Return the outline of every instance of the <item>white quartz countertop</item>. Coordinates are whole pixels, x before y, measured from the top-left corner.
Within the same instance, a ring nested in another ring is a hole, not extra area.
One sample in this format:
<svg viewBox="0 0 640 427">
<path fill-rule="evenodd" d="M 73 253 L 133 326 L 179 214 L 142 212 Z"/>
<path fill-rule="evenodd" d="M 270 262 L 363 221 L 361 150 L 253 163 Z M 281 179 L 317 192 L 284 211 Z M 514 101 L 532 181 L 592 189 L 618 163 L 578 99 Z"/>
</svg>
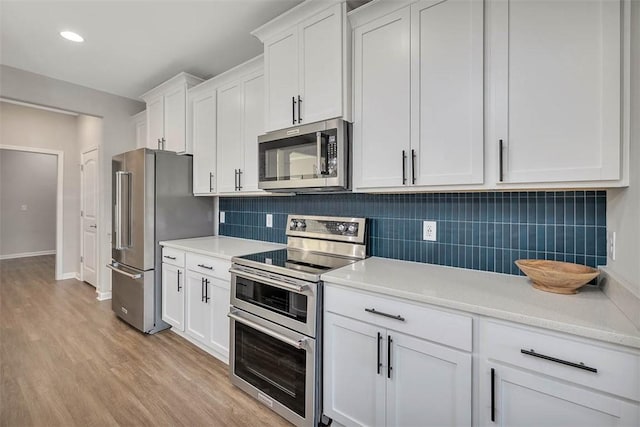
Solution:
<svg viewBox="0 0 640 427">
<path fill-rule="evenodd" d="M 322 275 L 322 279 L 327 282 L 380 294 L 434 305 L 567 333 L 640 349 L 640 332 L 606 295 L 594 286 L 583 287 L 576 295 L 560 295 L 534 289 L 526 277 L 501 274 L 381 258 L 373 257 Z"/>
<path fill-rule="evenodd" d="M 190 252 L 231 260 L 232 257 L 284 248 L 285 245 L 254 240 L 220 236 L 208 236 L 204 237 L 177 240 L 161 241 L 160 245 Z"/>
</svg>

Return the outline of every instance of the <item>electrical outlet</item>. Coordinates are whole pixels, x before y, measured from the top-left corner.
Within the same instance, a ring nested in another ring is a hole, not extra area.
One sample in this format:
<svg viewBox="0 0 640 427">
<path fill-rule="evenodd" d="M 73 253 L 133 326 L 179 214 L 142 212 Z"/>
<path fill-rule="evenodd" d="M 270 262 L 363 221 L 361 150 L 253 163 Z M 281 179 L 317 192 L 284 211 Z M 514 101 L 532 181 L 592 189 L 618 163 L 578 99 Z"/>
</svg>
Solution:
<svg viewBox="0 0 640 427">
<path fill-rule="evenodd" d="M 616 232 L 614 231 L 610 231 L 608 232 L 607 233 L 607 253 L 610 259 L 614 261 L 615 261 L 616 257 Z"/>
<path fill-rule="evenodd" d="M 26 211 L 28 210 L 28 206 L 26 204 L 22 204 L 24 205 L 21 205 L 20 210 L 22 211 Z"/>
<path fill-rule="evenodd" d="M 269 228 L 273 227 L 273 215 L 271 214 L 266 214 L 266 227 L 270 227 Z"/>
<path fill-rule="evenodd" d="M 437 225 L 436 221 L 423 221 L 423 240 L 430 241 L 436 241 L 437 239 Z"/>
<path fill-rule="evenodd" d="M 225 223 L 225 213 L 224 211 L 220 211 L 219 216 L 219 222 L 221 223 Z"/>
</svg>

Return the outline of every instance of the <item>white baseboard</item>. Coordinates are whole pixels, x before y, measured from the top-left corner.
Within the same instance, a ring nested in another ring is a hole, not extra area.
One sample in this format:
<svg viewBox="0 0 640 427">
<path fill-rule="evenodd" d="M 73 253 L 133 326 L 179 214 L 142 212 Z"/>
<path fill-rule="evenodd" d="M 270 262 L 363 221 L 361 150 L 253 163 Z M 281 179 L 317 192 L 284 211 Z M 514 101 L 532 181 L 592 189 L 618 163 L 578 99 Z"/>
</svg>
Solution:
<svg viewBox="0 0 640 427">
<path fill-rule="evenodd" d="M 79 273 L 75 273 L 75 276 L 76 280 L 81 281 L 81 278 Z"/>
<path fill-rule="evenodd" d="M 96 291 L 97 295 L 96 299 L 100 301 L 108 300 L 112 298 L 112 293 L 111 291 L 107 292 Z"/>
<path fill-rule="evenodd" d="M 8 254 L 4 255 L 0 255 L 0 260 L 11 259 L 37 256 L 48 255 L 56 254 L 56 250 L 49 250 L 45 251 L 29 252 L 20 253 Z"/>
<path fill-rule="evenodd" d="M 78 273 L 74 272 L 71 272 L 67 273 L 63 273 L 58 280 L 62 280 L 75 279 L 78 277 Z"/>
</svg>

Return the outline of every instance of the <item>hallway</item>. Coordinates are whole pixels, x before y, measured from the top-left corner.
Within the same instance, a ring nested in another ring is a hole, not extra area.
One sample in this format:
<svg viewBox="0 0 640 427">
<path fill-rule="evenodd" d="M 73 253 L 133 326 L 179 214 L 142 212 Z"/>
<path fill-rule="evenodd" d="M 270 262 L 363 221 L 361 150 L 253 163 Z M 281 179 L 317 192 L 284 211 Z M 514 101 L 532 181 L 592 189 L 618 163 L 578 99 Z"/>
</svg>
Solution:
<svg viewBox="0 0 640 427">
<path fill-rule="evenodd" d="M 168 330 L 152 336 L 145 336 L 117 319 L 111 311 L 111 301 L 97 302 L 94 288 L 74 279 L 55 282 L 54 277 L 54 255 L 0 261 L 0 426 L 51 425 L 181 425 L 240 426 L 255 425 L 286 426 L 287 422 L 231 385 L 228 379 L 228 367 Z"/>
</svg>

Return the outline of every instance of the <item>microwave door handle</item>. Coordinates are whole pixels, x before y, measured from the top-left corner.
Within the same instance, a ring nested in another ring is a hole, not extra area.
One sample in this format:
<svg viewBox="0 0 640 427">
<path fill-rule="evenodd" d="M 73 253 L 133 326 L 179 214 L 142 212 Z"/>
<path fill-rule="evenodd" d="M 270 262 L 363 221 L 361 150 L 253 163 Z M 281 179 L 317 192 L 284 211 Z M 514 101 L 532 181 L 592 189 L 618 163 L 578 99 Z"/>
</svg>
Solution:
<svg viewBox="0 0 640 427">
<path fill-rule="evenodd" d="M 227 316 L 232 319 L 239 323 L 246 325 L 253 329 L 263 333 L 282 342 L 294 347 L 298 349 L 303 349 L 307 340 L 306 337 L 299 340 L 292 339 L 259 324 L 247 319 L 238 316 L 238 311 L 234 310 L 227 314 Z"/>
<path fill-rule="evenodd" d="M 327 161 L 326 150 L 323 150 L 323 144 L 326 148 L 325 140 L 324 136 L 322 132 L 316 132 L 317 156 L 317 162 L 316 166 L 317 170 L 317 175 L 319 176 L 328 174 L 327 167 Z M 324 162 L 322 161 L 323 155 L 325 153 Z"/>
</svg>

